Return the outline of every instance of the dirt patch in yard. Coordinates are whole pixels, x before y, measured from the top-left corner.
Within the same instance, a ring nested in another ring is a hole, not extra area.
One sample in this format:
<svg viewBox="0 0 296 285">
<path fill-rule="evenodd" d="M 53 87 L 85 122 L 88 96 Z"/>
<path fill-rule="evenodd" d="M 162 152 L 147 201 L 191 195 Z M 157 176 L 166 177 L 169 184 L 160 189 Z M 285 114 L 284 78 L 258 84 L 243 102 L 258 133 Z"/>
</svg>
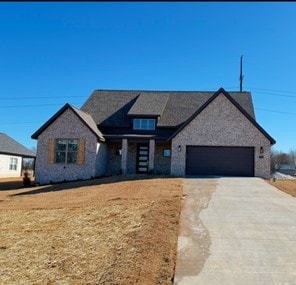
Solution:
<svg viewBox="0 0 296 285">
<path fill-rule="evenodd" d="M 132 176 L 128 181 L 123 181 L 121 176 L 81 182 L 76 182 L 27 188 L 4 190 L 0 190 L 0 284 L 165 284 L 171 284 L 175 266 L 182 192 L 182 180 L 177 178 L 155 178 L 135 180 Z"/>
<path fill-rule="evenodd" d="M 272 185 L 279 189 L 280 190 L 289 194 L 293 196 L 294 197 L 296 197 L 296 180 L 277 179 L 276 179 L 275 181 L 271 180 L 268 180 L 267 182 Z"/>
</svg>

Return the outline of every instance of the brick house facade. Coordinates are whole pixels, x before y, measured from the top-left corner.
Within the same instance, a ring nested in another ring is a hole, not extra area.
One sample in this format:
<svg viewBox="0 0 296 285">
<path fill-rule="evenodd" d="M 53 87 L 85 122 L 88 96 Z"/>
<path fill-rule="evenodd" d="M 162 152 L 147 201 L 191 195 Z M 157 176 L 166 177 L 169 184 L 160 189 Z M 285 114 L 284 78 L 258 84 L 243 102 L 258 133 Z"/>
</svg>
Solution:
<svg viewBox="0 0 296 285">
<path fill-rule="evenodd" d="M 36 182 L 42 184 L 64 181 L 87 179 L 105 175 L 132 174 L 139 173 L 148 174 L 152 173 L 178 176 L 206 174 L 211 175 L 244 176 L 255 176 L 269 178 L 270 174 L 270 148 L 276 141 L 256 122 L 251 94 L 247 92 L 227 92 L 222 88 L 215 92 L 149 91 L 120 91 L 98 90 L 93 93 L 80 110 L 68 104 L 61 109 L 38 130 L 32 135 L 33 139 L 38 139 L 36 165 Z"/>
<path fill-rule="evenodd" d="M 254 176 L 268 178 L 270 175 L 270 140 L 263 134 L 242 114 L 240 110 L 233 105 L 225 96 L 224 94 L 221 94 L 213 101 L 200 113 L 182 130 L 172 139 L 172 165 L 171 174 L 185 176 L 186 150 L 186 145 L 209 146 L 252 147 L 254 147 Z M 262 158 L 259 159 L 261 146 L 264 150 L 264 154 Z M 179 144 L 181 147 L 181 152 L 178 151 Z"/>
</svg>

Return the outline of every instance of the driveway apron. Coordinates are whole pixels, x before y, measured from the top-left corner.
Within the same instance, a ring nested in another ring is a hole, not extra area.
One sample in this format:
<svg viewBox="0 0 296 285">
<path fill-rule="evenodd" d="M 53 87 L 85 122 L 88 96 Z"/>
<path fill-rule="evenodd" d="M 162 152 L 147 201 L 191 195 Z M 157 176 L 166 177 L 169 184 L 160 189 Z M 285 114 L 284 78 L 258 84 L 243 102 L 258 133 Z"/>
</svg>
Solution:
<svg viewBox="0 0 296 285">
<path fill-rule="evenodd" d="M 181 217 L 181 227 L 178 242 L 178 251 L 174 282 L 176 284 L 196 285 L 233 284 L 259 285 L 266 284 L 296 284 L 296 198 L 278 190 L 260 178 L 232 178 L 192 179 L 184 179 L 184 201 Z"/>
</svg>

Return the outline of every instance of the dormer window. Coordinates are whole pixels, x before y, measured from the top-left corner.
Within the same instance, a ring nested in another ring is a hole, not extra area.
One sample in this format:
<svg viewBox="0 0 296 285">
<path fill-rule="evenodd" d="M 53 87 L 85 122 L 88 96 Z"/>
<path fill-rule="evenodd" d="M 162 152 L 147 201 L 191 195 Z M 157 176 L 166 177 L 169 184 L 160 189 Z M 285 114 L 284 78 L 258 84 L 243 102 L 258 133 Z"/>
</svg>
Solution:
<svg viewBox="0 0 296 285">
<path fill-rule="evenodd" d="M 155 119 L 144 119 L 136 118 L 138 119 L 133 119 L 133 129 L 136 130 L 155 130 Z"/>
</svg>

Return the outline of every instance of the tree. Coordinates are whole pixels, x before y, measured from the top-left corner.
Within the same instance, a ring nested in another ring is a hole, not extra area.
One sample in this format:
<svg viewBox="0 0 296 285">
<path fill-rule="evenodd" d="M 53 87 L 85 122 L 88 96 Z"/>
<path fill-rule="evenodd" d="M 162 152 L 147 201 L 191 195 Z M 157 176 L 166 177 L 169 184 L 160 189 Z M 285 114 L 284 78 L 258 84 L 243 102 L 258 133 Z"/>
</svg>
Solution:
<svg viewBox="0 0 296 285">
<path fill-rule="evenodd" d="M 23 170 L 26 171 L 33 171 L 34 169 L 34 159 L 30 158 L 24 158 L 23 161 Z"/>
<path fill-rule="evenodd" d="M 289 154 L 290 160 L 290 164 L 292 164 L 296 169 L 296 148 L 291 148 Z"/>
<path fill-rule="evenodd" d="M 290 155 L 287 154 L 277 150 L 273 149 L 271 151 L 271 171 L 272 173 L 276 171 L 276 170 L 280 170 L 282 166 L 286 164 L 290 164 L 291 163 L 291 159 Z M 295 154 L 296 156 L 296 151 Z"/>
</svg>

